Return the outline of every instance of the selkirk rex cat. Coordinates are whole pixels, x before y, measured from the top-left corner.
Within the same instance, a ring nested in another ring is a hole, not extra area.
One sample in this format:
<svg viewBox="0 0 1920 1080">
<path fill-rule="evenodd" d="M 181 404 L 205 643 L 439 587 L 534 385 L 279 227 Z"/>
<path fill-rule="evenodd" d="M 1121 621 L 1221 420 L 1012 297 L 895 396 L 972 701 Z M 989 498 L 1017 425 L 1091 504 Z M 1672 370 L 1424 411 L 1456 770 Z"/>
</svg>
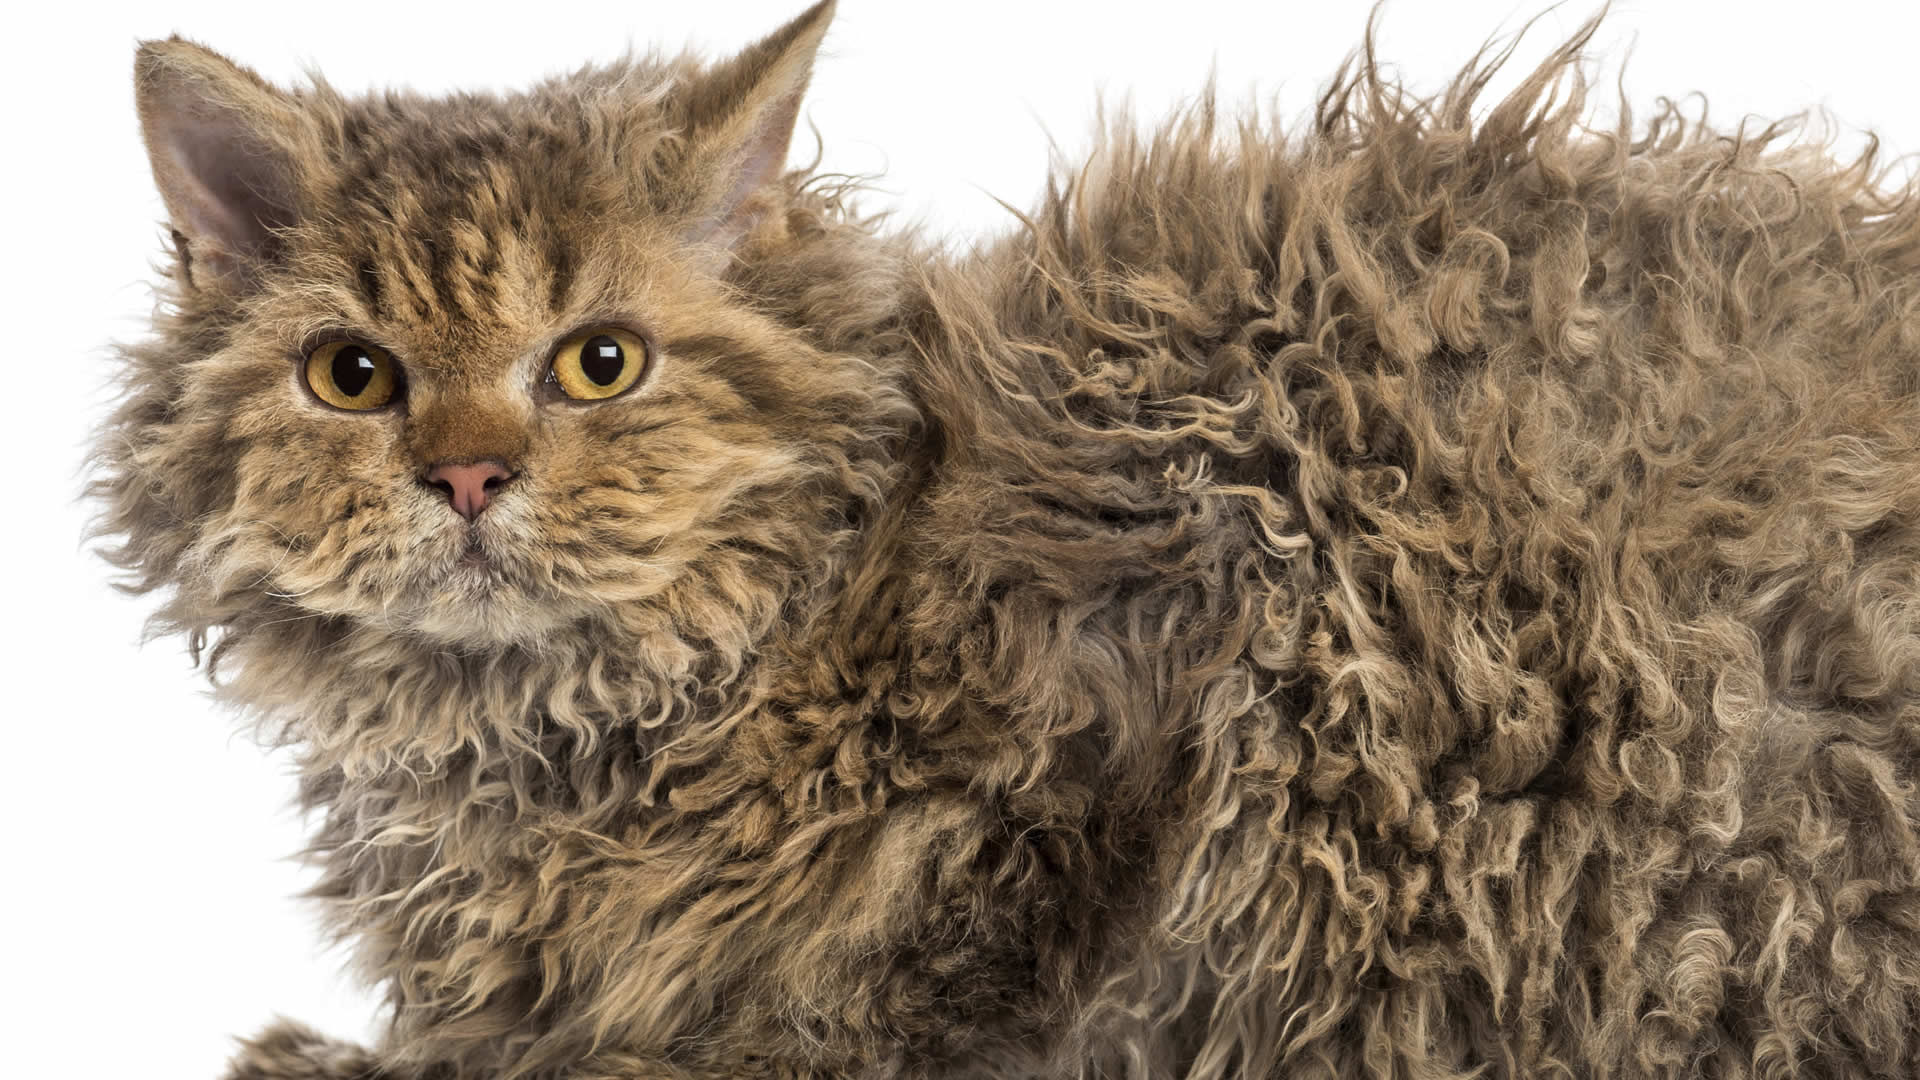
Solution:
<svg viewBox="0 0 1920 1080">
<path fill-rule="evenodd" d="M 288 1021 L 245 1041 L 230 1075 L 261 1080 L 630 1080 L 655 1077 L 1312 1078 L 1896 1077 L 1920 1072 L 1920 202 L 1867 156 L 1845 164 L 1776 126 L 1715 133 L 1669 109 L 1602 129 L 1584 122 L 1583 30 L 1498 104 L 1483 101 L 1492 55 L 1431 98 L 1406 93 L 1361 52 L 1296 130 L 1195 105 L 1143 136 L 1122 122 L 1002 237 L 962 253 L 858 215 L 845 180 L 784 166 L 829 1 L 730 60 L 627 58 L 504 96 L 282 90 L 187 40 L 150 41 L 136 58 L 137 107 L 172 227 L 171 279 L 152 339 L 126 349 L 126 397 L 97 444 L 100 534 L 223 689 L 298 751 L 321 907 L 392 1007 L 378 1045 L 352 1046 Z"/>
</svg>

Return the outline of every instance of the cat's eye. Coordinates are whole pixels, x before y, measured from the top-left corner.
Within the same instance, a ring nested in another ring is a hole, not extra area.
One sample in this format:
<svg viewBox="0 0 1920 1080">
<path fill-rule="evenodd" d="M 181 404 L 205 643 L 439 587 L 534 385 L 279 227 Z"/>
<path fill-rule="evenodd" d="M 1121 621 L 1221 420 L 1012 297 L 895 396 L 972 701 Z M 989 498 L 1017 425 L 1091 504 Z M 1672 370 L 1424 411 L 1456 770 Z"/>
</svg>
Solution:
<svg viewBox="0 0 1920 1080">
<path fill-rule="evenodd" d="M 340 409 L 361 411 L 377 408 L 392 400 L 398 381 L 395 362 L 389 353 L 379 347 L 349 340 L 324 343 L 308 354 L 305 371 L 308 385 L 321 400 Z"/>
<path fill-rule="evenodd" d="M 630 388 L 645 370 L 648 359 L 647 345 L 630 331 L 603 326 L 574 335 L 562 344 L 554 357 L 546 380 L 556 384 L 568 397 L 578 400 L 598 400 L 612 397 Z"/>
</svg>

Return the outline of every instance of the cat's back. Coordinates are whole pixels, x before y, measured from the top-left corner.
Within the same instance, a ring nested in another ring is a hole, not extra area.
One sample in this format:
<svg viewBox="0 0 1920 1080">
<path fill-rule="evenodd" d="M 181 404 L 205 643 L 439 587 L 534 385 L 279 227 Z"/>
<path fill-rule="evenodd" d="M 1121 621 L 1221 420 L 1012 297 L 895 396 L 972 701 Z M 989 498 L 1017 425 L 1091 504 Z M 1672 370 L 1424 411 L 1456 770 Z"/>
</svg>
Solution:
<svg viewBox="0 0 1920 1080">
<path fill-rule="evenodd" d="M 1837 163 L 1784 130 L 1700 131 L 1671 110 L 1635 135 L 1581 129 L 1581 95 L 1548 102 L 1549 86 L 1572 79 L 1570 50 L 1481 117 L 1460 95 L 1418 103 L 1361 73 L 1325 97 L 1311 129 L 1288 138 L 1230 123 L 1202 105 L 1150 137 L 1115 136 L 999 247 L 934 274 L 923 393 L 946 433 L 923 527 L 946 562 L 929 576 L 926 611 L 970 595 L 989 642 L 1036 642 L 1034 665 L 1068 663 L 1094 691 L 1119 746 L 1160 745 L 1154 784 L 1175 786 L 1181 827 L 1161 841 L 1158 967 L 1107 988 L 1113 999 L 1184 976 L 1219 987 L 1214 1016 L 1328 1018 L 1327 1059 L 1360 1068 L 1331 1026 L 1356 971 L 1392 969 L 1397 1016 L 1438 1018 L 1439 1030 L 1375 1033 L 1410 1059 L 1485 1061 L 1511 1024 L 1541 1022 L 1526 1052 L 1538 1067 L 1711 1054 L 1757 1062 L 1765 1039 L 1804 1053 L 1842 1030 L 1872 1069 L 1908 1068 L 1895 1010 L 1831 1013 L 1834 987 L 1894 1001 L 1920 972 L 1853 962 L 1861 942 L 1899 932 L 1899 918 L 1845 900 L 1849 882 L 1911 891 L 1916 736 L 1920 521 L 1920 212 L 1865 162 Z M 1293 940 L 1285 983 L 1246 958 Z M 1475 971 L 1487 991 L 1442 1001 L 1459 971 Z M 999 689 L 1038 676 L 1007 659 Z M 1681 979 L 1710 958 L 1714 984 Z"/>
<path fill-rule="evenodd" d="M 1187 552 L 1214 544 L 1222 530 L 1173 527 L 1184 514 L 1247 527 L 1240 539 L 1291 564 L 1299 551 L 1365 550 L 1479 580 L 1503 560 L 1527 559 L 1532 579 L 1630 546 L 1670 577 L 1713 564 L 1758 570 L 1835 543 L 1834 528 L 1881 548 L 1912 511 L 1920 378 L 1920 202 L 1887 183 L 1874 156 L 1846 162 L 1795 140 L 1796 122 L 1717 133 L 1667 107 L 1646 124 L 1584 128 L 1584 94 L 1554 95 L 1573 78 L 1578 39 L 1498 106 L 1481 109 L 1468 95 L 1412 100 L 1365 69 L 1325 94 L 1309 131 L 1279 131 L 1224 118 L 1205 101 L 1145 137 L 1117 128 L 999 245 L 931 273 L 918 389 L 943 429 L 943 497 L 966 508 L 950 522 L 957 534 L 1031 533 L 1086 543 L 1087 571 L 1122 550 Z M 1705 594 L 1670 587 L 1661 602 L 1707 611 Z M 1077 560 L 1075 542 L 1035 558 Z M 1510 595 L 1503 606 L 1524 615 L 1536 605 Z"/>
</svg>

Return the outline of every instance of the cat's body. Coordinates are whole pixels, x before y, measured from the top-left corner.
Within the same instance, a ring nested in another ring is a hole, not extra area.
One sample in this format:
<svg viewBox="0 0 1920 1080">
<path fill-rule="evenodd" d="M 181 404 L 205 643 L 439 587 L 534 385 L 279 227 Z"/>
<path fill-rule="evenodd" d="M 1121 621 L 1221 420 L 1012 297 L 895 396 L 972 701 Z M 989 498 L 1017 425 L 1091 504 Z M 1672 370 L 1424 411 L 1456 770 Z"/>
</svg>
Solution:
<svg viewBox="0 0 1920 1080">
<path fill-rule="evenodd" d="M 1920 809 L 1911 780 L 1920 742 L 1920 214 L 1818 156 L 1685 133 L 1671 115 L 1641 145 L 1572 130 L 1580 103 L 1541 107 L 1570 50 L 1473 126 L 1471 74 L 1434 106 L 1399 97 L 1367 68 L 1331 91 L 1304 136 L 1221 131 L 1199 110 L 1144 144 L 1119 135 L 1019 232 L 958 257 L 850 219 L 831 188 L 776 170 L 825 11 L 816 9 L 730 66 L 616 64 L 507 100 L 284 96 L 179 41 L 142 51 L 143 116 L 182 245 L 178 309 L 131 358 L 130 397 L 103 444 L 106 527 L 144 586 L 172 590 L 163 618 L 215 646 L 227 689 L 299 745 L 325 909 L 396 1009 L 387 1039 L 363 1050 L 285 1025 L 248 1044 L 235 1075 L 292 1080 L 739 1075 L 1204 1077 L 1899 1076 L 1920 1068 Z M 561 399 L 538 379 L 556 341 L 599 324 L 634 326 L 653 352 L 636 389 L 593 405 Z M 356 416 L 308 396 L 300 357 L 345 333 L 389 349 L 407 379 L 394 404 Z M 495 460 L 509 480 L 472 516 L 420 472 Z M 206 180 L 239 160 L 244 184 Z"/>
</svg>

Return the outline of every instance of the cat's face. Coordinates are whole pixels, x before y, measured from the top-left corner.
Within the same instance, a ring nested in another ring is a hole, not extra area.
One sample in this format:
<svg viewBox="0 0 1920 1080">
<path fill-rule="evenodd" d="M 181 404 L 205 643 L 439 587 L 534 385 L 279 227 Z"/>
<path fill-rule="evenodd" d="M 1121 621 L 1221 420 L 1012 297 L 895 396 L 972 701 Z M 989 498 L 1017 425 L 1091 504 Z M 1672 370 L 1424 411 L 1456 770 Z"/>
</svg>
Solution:
<svg viewBox="0 0 1920 1080">
<path fill-rule="evenodd" d="M 807 67 L 828 15 L 824 4 L 731 63 L 705 71 L 684 60 L 627 62 L 570 76 L 514 98 L 343 97 L 326 88 L 284 94 L 202 48 L 178 41 L 146 45 L 137 72 L 143 123 L 181 251 L 179 311 L 153 345 L 132 351 L 131 398 L 108 437 L 110 529 L 130 538 L 122 560 L 186 595 L 201 625 L 316 614 L 459 647 L 538 643 L 566 628 L 641 618 L 649 606 L 752 605 L 749 563 L 791 556 L 820 508 L 805 492 L 833 457 L 818 452 L 863 374 L 745 302 L 724 280 L 731 261 L 784 231 L 779 175 Z"/>
<path fill-rule="evenodd" d="M 476 160 L 450 153 L 380 163 L 378 184 L 357 177 L 339 184 L 341 216 L 286 241 L 297 271 L 265 281 L 218 348 L 193 365 L 187 393 L 199 418 L 227 432 L 224 466 L 234 478 L 230 504 L 202 526 L 219 551 L 219 575 L 260 575 L 301 607 L 461 642 L 535 638 L 562 624 L 659 594 L 718 542 L 751 530 L 766 508 L 741 496 L 796 483 L 794 432 L 782 420 L 806 411 L 796 399 L 812 350 L 791 335 L 735 309 L 713 278 L 687 265 L 680 244 L 614 199 L 580 199 L 578 187 L 543 186 L 506 170 L 464 177 Z M 429 127 L 409 125 L 389 134 L 416 154 L 440 141 Z M 590 377 L 580 389 L 583 344 L 611 354 L 597 368 L 612 396 Z M 392 207 L 422 189 L 435 195 L 416 211 Z M 421 218 L 402 233 L 389 220 L 410 212 Z"/>
</svg>

